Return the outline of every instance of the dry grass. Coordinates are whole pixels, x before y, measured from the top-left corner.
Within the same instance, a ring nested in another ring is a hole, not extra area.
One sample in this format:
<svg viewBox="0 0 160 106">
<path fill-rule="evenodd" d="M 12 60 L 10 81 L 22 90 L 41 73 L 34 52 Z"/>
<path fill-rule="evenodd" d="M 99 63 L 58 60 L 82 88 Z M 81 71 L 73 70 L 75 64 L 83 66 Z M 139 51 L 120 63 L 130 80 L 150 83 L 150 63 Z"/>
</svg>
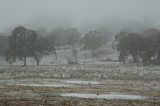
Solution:
<svg viewBox="0 0 160 106">
<path fill-rule="evenodd" d="M 160 102 L 160 99 L 154 100 L 147 100 L 143 101 L 133 100 L 117 100 L 95 99 L 88 99 L 65 97 L 60 97 L 55 94 L 64 93 L 105 93 L 114 92 L 130 94 L 136 95 L 140 95 L 152 97 L 160 97 L 160 81 L 159 83 L 160 77 L 160 73 L 159 71 L 160 67 L 134 67 L 122 66 L 118 64 L 110 63 L 112 64 L 92 64 L 66 65 L 44 66 L 38 66 L 40 67 L 30 66 L 23 67 L 19 66 L 9 66 L 11 67 L 6 66 L 0 67 L 0 106 L 159 106 Z M 77 79 L 82 80 L 93 80 L 101 83 L 97 85 L 85 85 L 81 86 L 57 87 L 38 87 L 32 86 L 16 85 L 15 81 L 29 80 L 27 79 L 34 80 L 41 82 L 43 79 L 62 80 L 70 79 L 75 80 Z M 11 84 L 6 84 L 10 82 Z"/>
<path fill-rule="evenodd" d="M 16 99 L 1 99 L 0 102 L 0 106 L 159 106 L 159 102 L 155 101 L 140 101 L 138 100 L 132 101 L 126 100 L 128 101 L 120 100 L 108 100 L 102 99 L 104 100 L 90 99 L 82 99 L 72 98 L 56 97 L 45 97 L 47 98 L 42 98 L 38 100 L 30 99 L 26 98 Z"/>
</svg>

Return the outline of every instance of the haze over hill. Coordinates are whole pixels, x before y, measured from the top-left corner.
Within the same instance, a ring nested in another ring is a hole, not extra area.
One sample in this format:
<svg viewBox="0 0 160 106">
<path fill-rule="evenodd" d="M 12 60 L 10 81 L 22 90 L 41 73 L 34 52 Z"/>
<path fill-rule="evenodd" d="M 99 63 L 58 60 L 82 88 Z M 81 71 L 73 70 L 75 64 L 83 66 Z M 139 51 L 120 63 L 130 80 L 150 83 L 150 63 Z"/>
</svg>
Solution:
<svg viewBox="0 0 160 106">
<path fill-rule="evenodd" d="M 160 18 L 160 14 L 158 14 L 159 7 L 160 1 L 156 0 L 119 0 L 115 1 L 111 0 L 11 0 L 0 0 L 0 16 L 1 14 L 0 21 L 0 30 L 4 32 L 6 32 L 14 27 L 18 25 L 23 25 L 27 27 L 36 29 L 41 27 L 45 27 L 49 30 L 52 30 L 53 28 L 62 27 L 75 27 L 79 28 L 81 32 L 86 32 L 89 30 L 99 29 L 104 30 L 110 30 L 110 32 L 114 33 L 122 29 L 131 29 L 135 31 L 140 31 L 148 28 L 153 27 L 159 28 L 160 24 L 159 20 Z"/>
</svg>

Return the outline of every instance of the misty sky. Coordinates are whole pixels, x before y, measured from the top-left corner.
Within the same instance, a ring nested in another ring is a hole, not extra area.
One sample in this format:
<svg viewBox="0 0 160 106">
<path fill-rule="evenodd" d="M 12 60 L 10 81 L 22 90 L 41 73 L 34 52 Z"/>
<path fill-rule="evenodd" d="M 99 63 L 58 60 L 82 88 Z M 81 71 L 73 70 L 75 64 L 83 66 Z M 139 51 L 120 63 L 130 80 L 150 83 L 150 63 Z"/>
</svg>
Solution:
<svg viewBox="0 0 160 106">
<path fill-rule="evenodd" d="M 160 8 L 160 0 L 0 0 L 0 30 L 7 27 L 11 27 L 19 25 L 26 25 L 30 26 L 31 24 L 33 27 L 35 22 L 35 26 L 38 25 L 37 27 L 42 27 L 46 25 L 51 26 L 55 22 L 59 22 L 58 27 L 62 25 L 71 26 L 77 26 L 88 21 L 96 21 L 106 19 L 110 19 L 114 18 L 126 20 L 139 20 L 144 21 L 142 20 L 148 19 L 153 20 L 156 25 L 160 25 L 160 16 L 159 12 Z M 42 20 L 41 24 L 39 24 L 40 22 L 36 20 Z M 53 19 L 53 22 L 48 22 L 47 24 L 47 20 L 52 21 Z"/>
</svg>

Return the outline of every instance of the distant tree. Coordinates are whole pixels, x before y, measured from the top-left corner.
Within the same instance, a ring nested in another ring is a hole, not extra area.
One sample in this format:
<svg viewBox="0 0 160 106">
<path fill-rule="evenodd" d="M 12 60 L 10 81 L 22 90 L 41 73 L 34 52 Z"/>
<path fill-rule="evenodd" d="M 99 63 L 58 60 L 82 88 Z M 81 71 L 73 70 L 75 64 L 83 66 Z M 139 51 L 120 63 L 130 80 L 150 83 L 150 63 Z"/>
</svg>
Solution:
<svg viewBox="0 0 160 106">
<path fill-rule="evenodd" d="M 41 59 L 42 59 L 44 55 L 50 54 L 54 52 L 55 52 L 55 50 L 54 45 L 50 44 L 49 40 L 47 38 L 39 36 L 39 37 L 37 41 L 35 51 L 34 58 L 36 61 L 38 66 Z"/>
<path fill-rule="evenodd" d="M 0 34 L 0 55 L 3 56 L 4 56 L 6 51 L 8 47 L 8 42 L 9 44 L 8 40 L 8 36 L 7 36 L 4 34 Z"/>
<path fill-rule="evenodd" d="M 133 58 L 133 61 L 138 64 L 137 65 L 138 67 L 139 58 L 141 57 L 143 49 L 143 40 L 142 36 L 136 33 L 129 33 L 128 36 L 128 50 L 129 54 L 131 54 Z"/>
<path fill-rule="evenodd" d="M 44 27 L 40 27 L 42 28 L 38 28 L 36 31 L 38 35 L 39 36 L 43 37 L 47 36 L 48 32 L 46 28 Z"/>
<path fill-rule="evenodd" d="M 53 30 L 47 35 L 47 38 L 52 46 L 53 44 L 55 48 L 62 49 L 62 47 L 69 46 L 73 47 L 71 48 L 73 49 L 75 48 L 73 48 L 76 43 L 78 43 L 78 42 L 80 38 L 81 34 L 78 30 L 79 29 L 73 28 L 66 28 L 68 29 L 61 28 L 57 28 Z M 57 55 L 55 51 L 54 53 L 56 57 L 56 61 L 57 59 Z"/>
<path fill-rule="evenodd" d="M 156 64 L 156 63 L 159 64 L 160 50 L 160 31 L 156 29 L 149 29 L 143 32 L 144 41 L 143 43 L 144 45 L 143 50 L 144 54 L 143 52 L 143 57 L 142 59 L 144 63 L 151 63 L 152 61 L 152 57 L 153 59 L 153 63 Z"/>
<path fill-rule="evenodd" d="M 89 33 L 85 34 L 85 35 L 81 40 L 81 44 L 85 45 L 83 47 L 83 49 L 88 49 L 92 51 L 91 54 L 92 52 L 92 56 L 94 59 L 95 55 L 95 50 L 99 48 L 103 45 L 103 41 L 102 38 L 104 37 L 100 36 L 99 32 L 95 31 L 90 31 Z"/>
<path fill-rule="evenodd" d="M 65 32 L 64 34 L 65 30 L 64 28 L 58 28 L 53 30 L 45 37 L 48 39 L 50 46 L 54 46 L 55 52 L 53 52 L 55 55 L 57 61 L 58 57 L 58 56 L 56 52 L 56 48 L 60 48 L 65 45 L 66 45 Z"/>
<path fill-rule="evenodd" d="M 53 30 L 48 34 L 48 36 L 47 37 L 54 46 L 55 44 L 55 46 L 60 48 L 61 47 L 65 45 L 66 45 L 67 39 L 65 37 L 65 29 L 63 28 L 58 28 Z"/>
<path fill-rule="evenodd" d="M 153 62 L 155 64 L 159 64 L 160 60 L 160 31 L 159 31 L 155 29 L 150 29 L 141 34 L 141 35 L 136 33 L 122 32 L 115 36 L 115 40 L 112 46 L 117 49 L 120 53 L 119 58 L 120 56 L 120 60 L 122 59 L 125 64 L 125 56 L 131 55 L 133 58 L 133 62 L 137 63 L 138 66 L 139 60 L 141 58 L 143 63 L 149 63 Z"/>
<path fill-rule="evenodd" d="M 78 50 L 74 48 L 75 49 L 72 49 L 73 56 L 75 60 L 77 60 L 77 56 Z"/>
<path fill-rule="evenodd" d="M 50 42 L 53 42 L 55 46 L 60 47 L 68 45 L 71 45 L 72 47 L 78 42 L 81 35 L 81 33 L 77 30 L 79 29 L 73 28 L 68 28 L 66 29 L 62 28 L 58 28 L 53 30 L 51 30 L 53 31 L 48 34 L 48 38 L 52 41 Z"/>
<path fill-rule="evenodd" d="M 108 28 L 102 27 L 98 29 L 97 29 L 100 33 L 103 38 L 102 41 L 103 39 L 103 45 L 106 46 L 109 40 L 110 42 L 112 39 L 112 34 L 111 30 L 106 29 Z"/>
<path fill-rule="evenodd" d="M 79 29 L 73 28 L 68 28 L 67 30 L 66 28 L 67 40 L 67 44 L 72 46 L 72 50 L 73 48 L 73 46 L 79 41 L 81 34 L 78 30 Z"/>
<path fill-rule="evenodd" d="M 156 50 L 154 44 L 153 38 L 151 37 L 144 37 L 143 44 L 143 48 L 144 46 L 143 51 L 142 61 L 144 64 L 148 64 L 152 62 L 152 59 L 150 58 L 155 57 Z"/>
<path fill-rule="evenodd" d="M 143 40 L 142 36 L 136 33 L 130 33 L 122 31 L 123 32 L 121 32 L 117 35 L 115 37 L 115 42 L 114 40 L 115 48 L 118 49 L 116 50 L 120 52 L 119 59 L 121 62 L 122 60 L 125 65 L 125 57 L 129 55 L 131 55 L 133 57 L 133 61 L 138 64 L 140 56 L 141 57 L 143 49 Z"/>
<path fill-rule="evenodd" d="M 11 63 L 15 61 L 16 61 L 17 57 L 19 60 L 23 60 L 24 62 L 24 66 L 26 66 L 26 61 L 27 57 L 33 57 L 35 52 L 36 45 L 37 39 L 37 33 L 35 31 L 28 29 L 26 29 L 26 28 L 22 26 L 20 26 L 16 27 L 12 32 L 12 34 L 9 38 L 9 48 L 5 55 L 6 56 L 6 60 L 10 62 Z"/>
<path fill-rule="evenodd" d="M 125 60 L 126 56 L 128 56 L 129 48 L 128 44 L 129 46 L 128 33 L 127 32 L 121 31 L 120 33 L 115 36 L 115 39 L 113 43 L 113 48 L 120 52 L 119 57 L 119 61 L 121 62 L 122 61 L 125 65 Z"/>
</svg>

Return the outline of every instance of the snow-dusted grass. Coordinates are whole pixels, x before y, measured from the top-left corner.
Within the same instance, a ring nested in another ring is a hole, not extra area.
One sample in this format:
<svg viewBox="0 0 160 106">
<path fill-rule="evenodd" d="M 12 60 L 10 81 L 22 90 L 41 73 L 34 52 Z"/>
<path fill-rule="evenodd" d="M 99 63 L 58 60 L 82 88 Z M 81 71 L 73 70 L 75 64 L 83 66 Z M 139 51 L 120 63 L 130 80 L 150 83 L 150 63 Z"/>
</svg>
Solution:
<svg viewBox="0 0 160 106">
<path fill-rule="evenodd" d="M 135 80 L 160 80 L 160 70 L 159 72 L 160 67 L 139 67 L 127 66 L 129 67 L 123 66 L 119 63 L 119 64 L 116 62 L 99 62 L 97 63 L 88 64 L 68 65 L 60 65 L 40 66 L 24 66 L 26 67 L 20 66 L 0 66 L 0 79 L 10 78 L 10 79 L 14 78 L 19 79 L 17 78 L 26 79 L 32 78 L 39 79 L 83 79 L 93 79 L 97 80 L 112 79 L 116 79 Z"/>
<path fill-rule="evenodd" d="M 78 63 L 82 63 L 87 61 L 87 63 L 99 62 L 104 61 L 109 58 L 112 60 L 117 61 L 118 54 L 113 50 L 110 48 L 103 47 L 101 48 L 96 50 L 97 57 L 96 58 L 92 58 L 91 53 L 91 51 L 89 50 L 80 50 L 80 48 L 77 48 L 78 51 L 77 56 Z M 61 49 L 63 50 L 58 50 L 56 51 L 57 55 L 57 60 L 56 60 L 55 54 L 51 54 L 44 56 L 40 62 L 40 65 L 58 65 L 62 64 L 60 65 L 68 64 L 67 60 L 69 59 L 73 59 L 73 54 L 72 49 Z M 27 58 L 27 65 L 36 65 L 36 61 L 32 58 Z M 0 56 L 0 65 L 8 65 L 10 64 L 5 61 L 5 57 Z M 23 61 L 20 61 L 18 60 L 11 65 L 23 65 Z"/>
<path fill-rule="evenodd" d="M 78 86 L 76 87 L 81 86 L 90 86 L 99 85 L 100 83 L 101 82 L 93 81 L 77 80 L 62 80 L 58 79 L 60 80 L 56 79 L 25 79 L 21 80 L 2 80 L 0 81 L 1 83 L 5 83 L 7 85 L 11 85 L 22 86 L 26 86 L 41 87 L 74 87 Z"/>
<path fill-rule="evenodd" d="M 55 60 L 55 55 L 53 54 L 44 57 L 40 63 L 40 66 L 36 66 L 36 62 L 32 59 L 27 59 L 28 66 L 22 66 L 17 64 L 23 64 L 19 61 L 10 66 L 1 60 L 0 73 L 0 95 L 10 95 L 15 97 L 18 96 L 34 96 L 44 94 L 50 94 L 55 97 L 56 94 L 64 94 L 57 98 L 58 101 L 60 97 L 62 99 L 70 97 L 72 98 L 79 97 L 83 97 L 77 99 L 82 101 L 84 97 L 89 98 L 84 100 L 100 98 L 98 99 L 125 99 L 123 100 L 130 99 L 128 100 L 144 99 L 144 95 L 147 97 L 159 97 L 160 87 L 160 67 L 158 66 L 137 67 L 133 66 L 125 66 L 118 62 L 112 60 L 116 60 L 116 53 L 112 54 L 113 50 L 107 50 L 107 49 L 103 51 L 108 54 L 106 55 L 102 53 L 100 57 L 94 58 L 94 59 L 90 57 L 90 51 L 82 51 L 78 53 L 78 64 L 71 65 L 67 63 L 67 58 L 72 58 L 72 54 L 71 50 L 65 50 L 67 51 L 61 50 L 57 51 L 58 59 L 59 60 Z M 105 60 L 110 57 L 111 61 Z M 112 93 L 109 92 L 118 92 L 118 94 Z"/>
</svg>

